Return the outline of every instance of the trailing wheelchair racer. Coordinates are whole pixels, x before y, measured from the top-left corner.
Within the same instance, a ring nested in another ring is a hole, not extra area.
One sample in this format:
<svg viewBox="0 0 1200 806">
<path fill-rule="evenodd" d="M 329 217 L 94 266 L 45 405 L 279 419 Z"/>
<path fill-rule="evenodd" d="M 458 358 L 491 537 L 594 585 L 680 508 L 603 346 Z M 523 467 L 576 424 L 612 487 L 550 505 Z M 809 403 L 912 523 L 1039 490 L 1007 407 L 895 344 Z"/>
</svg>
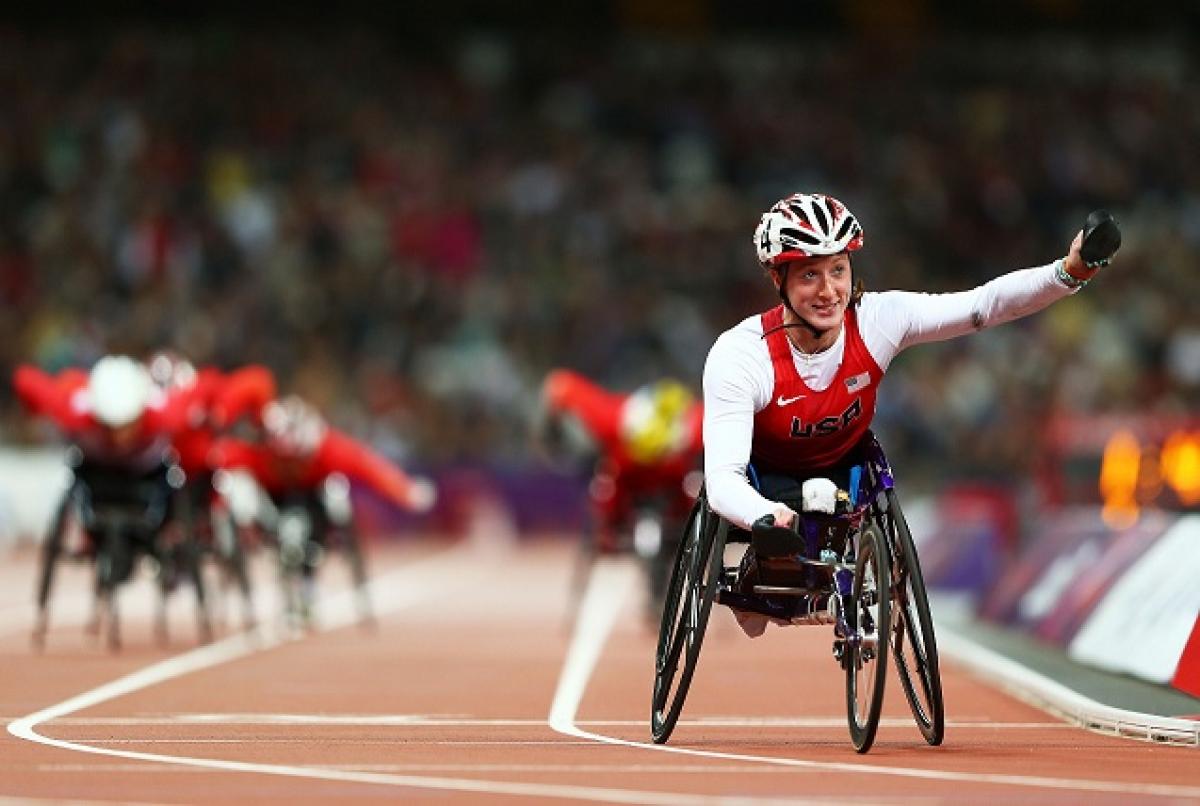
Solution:
<svg viewBox="0 0 1200 806">
<path fill-rule="evenodd" d="M 656 623 L 678 536 L 698 493 L 700 473 L 697 469 L 702 448 L 701 427 L 703 408 L 684 384 L 665 378 L 627 393 L 609 390 L 578 373 L 561 368 L 548 373 L 542 384 L 532 426 L 535 447 L 548 463 L 566 473 L 587 478 L 588 518 L 573 571 L 571 619 L 598 555 L 633 555 L 642 567 L 645 578 L 647 612 L 650 624 Z"/>
</svg>

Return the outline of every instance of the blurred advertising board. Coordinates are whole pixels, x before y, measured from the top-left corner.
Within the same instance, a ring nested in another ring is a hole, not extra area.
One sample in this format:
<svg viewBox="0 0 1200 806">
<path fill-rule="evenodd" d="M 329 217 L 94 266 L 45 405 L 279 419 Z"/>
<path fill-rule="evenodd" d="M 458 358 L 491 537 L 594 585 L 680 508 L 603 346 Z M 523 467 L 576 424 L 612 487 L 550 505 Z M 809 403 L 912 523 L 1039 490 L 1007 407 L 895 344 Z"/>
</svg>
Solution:
<svg viewBox="0 0 1200 806">
<path fill-rule="evenodd" d="M 1059 415 L 1050 419 L 1047 426 L 1040 486 L 1049 505 L 1100 504 L 1105 523 L 1115 529 L 1135 524 L 1144 510 L 1156 508 L 1179 512 L 1200 512 L 1200 416 L 1121 415 L 1091 416 Z"/>
</svg>

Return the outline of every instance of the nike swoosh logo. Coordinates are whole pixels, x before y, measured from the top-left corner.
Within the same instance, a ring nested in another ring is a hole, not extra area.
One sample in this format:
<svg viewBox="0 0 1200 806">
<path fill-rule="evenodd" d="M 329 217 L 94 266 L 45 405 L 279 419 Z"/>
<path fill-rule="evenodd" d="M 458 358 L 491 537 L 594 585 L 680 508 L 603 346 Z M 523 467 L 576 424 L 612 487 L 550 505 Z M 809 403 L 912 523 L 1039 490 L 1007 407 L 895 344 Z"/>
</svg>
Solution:
<svg viewBox="0 0 1200 806">
<path fill-rule="evenodd" d="M 802 399 L 807 396 L 803 395 L 803 394 L 788 398 L 781 396 L 776 401 L 777 405 L 783 407 Z"/>
</svg>

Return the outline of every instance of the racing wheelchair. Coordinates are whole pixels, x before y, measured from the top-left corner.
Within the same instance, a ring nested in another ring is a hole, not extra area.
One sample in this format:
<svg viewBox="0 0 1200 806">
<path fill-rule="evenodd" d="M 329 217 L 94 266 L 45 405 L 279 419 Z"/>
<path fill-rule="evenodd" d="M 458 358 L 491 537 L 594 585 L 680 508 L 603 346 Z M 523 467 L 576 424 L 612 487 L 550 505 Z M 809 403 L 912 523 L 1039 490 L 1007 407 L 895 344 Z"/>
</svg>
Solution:
<svg viewBox="0 0 1200 806">
<path fill-rule="evenodd" d="M 596 513 L 590 513 L 575 559 L 570 586 L 570 605 L 567 612 L 568 625 L 574 624 L 583 595 L 596 562 L 605 554 L 633 557 L 640 567 L 645 589 L 645 612 L 647 629 L 655 629 L 662 611 L 667 584 L 688 510 L 686 506 L 680 513 L 674 511 L 660 490 L 657 494 L 639 496 L 626 515 L 611 527 L 616 539 L 609 545 L 602 546 L 599 534 L 603 528 Z"/>
<path fill-rule="evenodd" d="M 235 587 L 241 600 L 242 628 L 248 631 L 257 627 L 246 546 L 242 532 L 231 511 L 225 492 L 228 482 L 220 473 L 204 472 L 187 478 L 180 493 L 179 519 L 194 541 L 202 567 L 210 557 L 218 574 L 218 596 L 214 597 L 214 609 L 220 617 L 217 621 L 225 621 L 227 614 L 226 598 L 231 587 Z"/>
<path fill-rule="evenodd" d="M 267 508 L 264 526 L 278 553 L 278 573 L 283 599 L 284 618 L 294 628 L 311 629 L 314 624 L 317 570 L 332 550 L 342 551 L 348 563 L 356 598 L 360 625 L 374 629 L 376 622 L 369 591 L 366 563 L 361 536 L 354 521 L 349 479 L 336 472 L 324 480 L 319 487 L 312 489 L 297 489 L 269 496 L 271 506 Z"/>
<path fill-rule="evenodd" d="M 692 511 L 676 556 L 666 595 L 658 639 L 651 714 L 653 741 L 665 744 L 674 730 L 696 668 L 713 602 L 788 624 L 824 624 L 833 626 L 833 655 L 844 671 L 848 723 L 852 743 L 859 754 L 869 751 L 879 725 L 889 653 L 894 660 L 901 684 L 919 730 L 930 746 L 943 742 L 944 708 L 934 628 L 916 549 L 895 490 L 891 469 L 877 440 L 869 431 L 858 449 L 859 462 L 848 467 L 848 482 L 831 514 L 800 510 L 797 528 L 775 526 L 769 515 L 755 524 L 751 533 L 738 529 L 712 511 L 703 490 Z M 725 565 L 726 543 L 749 543 L 749 564 Z"/>
<path fill-rule="evenodd" d="M 201 642 L 206 643 L 212 639 L 197 546 L 190 533 L 169 535 L 166 528 L 174 510 L 183 504 L 178 496 L 186 477 L 168 455 L 141 470 L 87 460 L 78 448 L 71 448 L 65 457 L 73 479 L 55 514 L 54 521 L 43 545 L 37 595 L 38 613 L 33 636 L 34 648 L 42 649 L 47 632 L 49 596 L 57 563 L 63 551 L 68 518 L 75 517 L 86 543 L 72 559 L 89 559 L 94 567 L 94 611 L 86 631 L 99 634 L 103 627 L 108 648 L 115 651 L 121 647 L 121 632 L 117 601 L 118 588 L 133 577 L 137 560 L 144 555 L 155 565 L 161 594 L 155 628 L 160 644 L 166 644 L 165 599 L 180 578 L 185 577 L 193 584 L 197 602 L 198 629 Z"/>
</svg>

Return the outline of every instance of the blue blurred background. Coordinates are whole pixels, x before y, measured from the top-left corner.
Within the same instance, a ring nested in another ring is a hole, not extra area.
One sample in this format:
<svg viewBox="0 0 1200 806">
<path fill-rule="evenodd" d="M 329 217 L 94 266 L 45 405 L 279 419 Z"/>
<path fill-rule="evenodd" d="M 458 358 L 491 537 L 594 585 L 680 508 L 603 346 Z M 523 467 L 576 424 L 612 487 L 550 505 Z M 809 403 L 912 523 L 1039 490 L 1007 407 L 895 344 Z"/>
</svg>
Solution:
<svg viewBox="0 0 1200 806">
<path fill-rule="evenodd" d="M 760 212 L 786 193 L 817 190 L 837 196 L 859 216 L 867 235 L 854 267 L 871 289 L 958 290 L 1062 255 L 1091 207 L 1109 207 L 1125 227 L 1118 263 L 1080 294 L 1033 318 L 981 335 L 910 351 L 892 366 L 876 423 L 906 488 L 935 491 L 951 481 L 981 483 L 1048 500 L 1070 459 L 1042 449 L 1055 422 L 1190 422 L 1200 400 L 1200 271 L 1200 81 L 1195 4 L 861 2 L 857 3 L 595 2 L 393 4 L 264 10 L 169 4 L 153 14 L 97 9 L 69 18 L 26 7 L 0 26 L 0 368 L 87 366 L 105 352 L 144 354 L 165 345 L 222 368 L 260 361 L 344 428 L 408 467 L 450 479 L 448 491 L 496 488 L 519 510 L 546 489 L 527 432 L 539 381 L 552 366 L 570 366 L 620 390 L 671 374 L 697 388 L 706 352 L 718 333 L 775 299 L 755 260 L 750 239 Z M 49 432 L 21 412 L 6 384 L 0 392 L 4 444 L 42 444 Z M 1101 444 L 1088 444 L 1080 489 L 1094 497 Z"/>
</svg>

